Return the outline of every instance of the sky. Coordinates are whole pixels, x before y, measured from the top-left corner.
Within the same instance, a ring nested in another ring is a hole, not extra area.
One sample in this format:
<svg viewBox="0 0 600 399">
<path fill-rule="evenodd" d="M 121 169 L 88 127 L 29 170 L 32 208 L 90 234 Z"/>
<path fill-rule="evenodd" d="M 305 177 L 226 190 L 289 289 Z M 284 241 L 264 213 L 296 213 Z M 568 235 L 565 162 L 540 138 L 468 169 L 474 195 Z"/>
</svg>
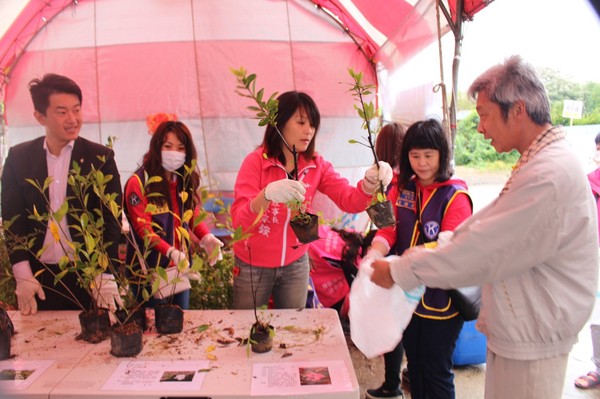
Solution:
<svg viewBox="0 0 600 399">
<path fill-rule="evenodd" d="M 578 82 L 594 81 L 600 83 L 600 20 L 588 0 L 496 0 L 475 15 L 473 21 L 465 22 L 462 55 L 459 70 L 459 90 L 465 90 L 478 75 L 489 67 L 504 60 L 508 55 L 519 54 L 537 68 L 548 67 L 558 70 L 566 78 L 571 78 Z M 452 59 L 453 53 L 453 43 L 443 56 Z M 449 43 L 453 42 L 453 36 L 450 32 L 445 38 Z"/>
</svg>

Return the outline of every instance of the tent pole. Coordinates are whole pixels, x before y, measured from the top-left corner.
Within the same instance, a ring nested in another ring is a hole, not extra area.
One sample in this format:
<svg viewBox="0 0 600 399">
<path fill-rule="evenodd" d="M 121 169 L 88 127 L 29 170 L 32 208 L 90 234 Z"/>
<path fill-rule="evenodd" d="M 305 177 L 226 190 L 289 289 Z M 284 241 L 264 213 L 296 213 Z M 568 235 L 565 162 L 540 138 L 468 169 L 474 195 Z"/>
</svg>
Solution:
<svg viewBox="0 0 600 399">
<path fill-rule="evenodd" d="M 457 129 L 457 113 L 456 109 L 457 105 L 457 93 L 459 69 L 460 60 L 462 51 L 463 29 L 463 20 L 464 0 L 456 0 L 456 21 L 453 21 L 450 13 L 444 5 L 443 0 L 437 0 L 439 8 L 442 11 L 453 34 L 455 39 L 453 63 L 452 64 L 452 78 L 451 99 L 449 108 L 444 110 L 444 114 L 448 112 L 449 123 L 452 152 L 452 159 L 454 152 L 454 146 Z"/>
<path fill-rule="evenodd" d="M 452 94 L 449 112 L 450 118 L 450 126 L 452 150 L 454 146 L 457 129 L 457 92 L 460 60 L 462 52 L 463 28 L 463 18 L 464 0 L 456 0 L 456 21 L 454 25 L 451 20 L 450 22 L 454 26 L 452 30 L 455 39 L 454 56 L 452 66 Z M 453 149 L 451 153 L 455 153 Z"/>
</svg>

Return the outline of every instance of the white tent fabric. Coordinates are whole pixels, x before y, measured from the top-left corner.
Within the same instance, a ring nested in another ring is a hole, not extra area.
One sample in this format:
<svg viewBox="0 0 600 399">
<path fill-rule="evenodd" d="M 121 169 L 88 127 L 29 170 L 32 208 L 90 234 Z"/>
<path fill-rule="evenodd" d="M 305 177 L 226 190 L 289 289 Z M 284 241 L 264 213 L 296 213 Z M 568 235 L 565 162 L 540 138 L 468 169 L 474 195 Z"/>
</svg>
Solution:
<svg viewBox="0 0 600 399">
<path fill-rule="evenodd" d="M 79 83 L 83 89 L 85 125 L 81 135 L 105 144 L 109 136 L 116 136 L 116 159 L 124 179 L 134 171 L 148 145 L 149 139 L 144 121 L 147 114 L 159 112 L 174 113 L 191 128 L 200 156 L 199 163 L 207 169 L 212 189 L 231 190 L 242 158 L 260 143 L 263 132 L 246 108 L 251 101 L 234 93 L 236 82 L 230 69 L 242 66 L 258 75 L 258 84 L 269 93 L 290 90 L 306 91 L 315 99 L 322 113 L 322 125 L 316 148 L 351 180 L 356 180 L 362 168 L 372 162 L 369 152 L 360 146 L 349 144 L 348 140 L 363 134 L 347 86 L 340 82 L 349 82 L 348 67 L 365 72 L 366 82 L 375 83 L 376 78 L 372 67 L 353 42 L 330 19 L 314 15 L 319 12 L 311 3 L 299 1 L 245 0 L 191 1 L 104 0 L 81 3 L 60 13 L 36 35 L 11 73 L 10 81 L 21 83 L 7 85 L 6 96 L 9 146 L 44 134 L 32 116 L 32 108 L 26 83 L 32 78 L 51 72 L 67 75 Z"/>
<path fill-rule="evenodd" d="M 208 171 L 204 182 L 212 190 L 231 191 L 243 157 L 261 142 L 263 130 L 247 109 L 251 101 L 235 94 L 236 81 L 229 69 L 243 67 L 258 75 L 258 85 L 268 93 L 295 90 L 305 91 L 315 99 L 322 113 L 322 122 L 316 149 L 353 183 L 361 177 L 364 169 L 372 162 L 371 153 L 362 146 L 347 142 L 365 135 L 346 84 L 351 81 L 347 68 L 363 72 L 366 83 L 378 84 L 380 98 L 375 99 L 383 109 L 383 118 L 406 124 L 433 113 L 441 114 L 441 97 L 431 91 L 439 79 L 437 56 L 431 56 L 416 69 L 399 69 L 437 37 L 436 0 L 49 0 L 0 0 L 0 13 L 8 4 L 27 3 L 9 28 L 0 23 L 0 159 L 4 159 L 8 147 L 44 134 L 35 120 L 26 84 L 33 78 L 51 72 L 68 75 L 81 85 L 84 95 L 83 107 L 85 124 L 81 135 L 105 144 L 109 137 L 116 137 L 116 159 L 124 182 L 136 168 L 149 143 L 145 119 L 147 115 L 159 112 L 174 113 L 192 129 L 199 155 L 199 164 Z M 487 4 L 487 0 L 442 0 L 446 18 L 455 20 L 457 13 L 469 18 Z M 444 21 L 441 28 L 444 33 L 449 29 Z"/>
</svg>

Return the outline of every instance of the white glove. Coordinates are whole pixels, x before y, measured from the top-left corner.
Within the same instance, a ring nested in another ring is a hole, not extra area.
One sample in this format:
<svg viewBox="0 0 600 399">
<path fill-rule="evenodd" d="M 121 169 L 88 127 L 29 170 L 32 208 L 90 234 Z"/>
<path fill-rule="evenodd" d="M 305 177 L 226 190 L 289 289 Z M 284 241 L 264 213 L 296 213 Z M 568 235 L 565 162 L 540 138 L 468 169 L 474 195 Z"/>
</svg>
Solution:
<svg viewBox="0 0 600 399">
<path fill-rule="evenodd" d="M 366 255 L 362 258 L 361 263 L 361 264 L 366 263 L 368 262 L 369 264 L 375 261 L 375 260 L 384 258 L 384 255 L 378 250 L 372 247 L 371 246 L 368 250 Z"/>
<path fill-rule="evenodd" d="M 187 258 L 185 253 L 172 247 L 167 251 L 167 256 L 173 261 L 177 268 L 181 264 L 179 263 L 184 262 L 181 270 L 185 270 L 189 268 L 190 266 L 189 260 Z"/>
<path fill-rule="evenodd" d="M 35 297 L 36 293 L 40 299 L 45 301 L 45 294 L 41 285 L 34 277 L 32 273 L 29 261 L 22 261 L 17 263 L 13 267 L 13 273 L 16 283 L 16 288 L 15 293 L 17 297 L 18 306 L 21 314 L 26 315 L 37 313 L 37 303 Z"/>
<path fill-rule="evenodd" d="M 293 200 L 304 201 L 305 197 L 303 195 L 306 191 L 305 187 L 298 181 L 289 179 L 284 179 L 272 182 L 267 185 L 264 192 L 265 198 L 269 201 L 277 203 L 286 203 Z"/>
<path fill-rule="evenodd" d="M 200 275 L 197 271 L 189 270 L 186 272 L 184 272 L 183 276 L 188 278 L 190 280 L 199 281 L 201 280 L 201 276 Z"/>
<path fill-rule="evenodd" d="M 363 190 L 367 193 L 372 194 L 378 189 L 380 182 L 385 190 L 390 183 L 393 177 L 393 171 L 391 167 L 388 163 L 383 161 L 379 161 L 378 164 L 373 164 L 365 173 L 363 181 Z"/>
<path fill-rule="evenodd" d="M 447 245 L 451 240 L 455 232 L 448 230 L 445 231 L 443 231 L 438 234 L 437 241 L 438 247 L 441 247 Z"/>
<path fill-rule="evenodd" d="M 199 245 L 207 251 L 210 266 L 215 266 L 216 262 L 223 259 L 221 248 L 224 244 L 212 234 L 209 233 L 200 240 Z"/>
<path fill-rule="evenodd" d="M 119 290 L 118 286 L 113 275 L 105 273 L 103 273 L 95 277 L 94 281 L 91 285 L 92 299 L 95 300 L 98 307 L 108 309 L 112 314 L 119 308 L 123 308 L 124 306 Z"/>
</svg>

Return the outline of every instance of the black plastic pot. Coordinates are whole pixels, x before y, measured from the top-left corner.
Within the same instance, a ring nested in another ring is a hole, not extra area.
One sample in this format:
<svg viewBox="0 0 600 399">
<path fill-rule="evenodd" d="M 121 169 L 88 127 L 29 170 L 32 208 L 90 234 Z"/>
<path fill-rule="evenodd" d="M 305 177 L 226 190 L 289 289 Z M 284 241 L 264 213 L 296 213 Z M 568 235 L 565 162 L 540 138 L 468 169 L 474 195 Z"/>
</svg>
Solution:
<svg viewBox="0 0 600 399">
<path fill-rule="evenodd" d="M 145 311 L 145 308 L 142 307 L 132 313 L 124 309 L 120 309 L 115 312 L 116 318 L 122 323 L 131 321 L 137 323 L 144 332 L 147 328 L 147 323 Z"/>
<path fill-rule="evenodd" d="M 252 327 L 249 339 L 252 351 L 256 353 L 263 353 L 267 352 L 271 350 L 273 345 L 273 335 L 274 327 L 270 325 L 266 326 L 263 324 L 255 323 Z"/>
<path fill-rule="evenodd" d="M 0 360 L 8 359 L 11 355 L 11 339 L 13 334 L 8 327 L 6 328 L 0 328 Z"/>
<path fill-rule="evenodd" d="M 117 324 L 112 327 L 110 331 L 111 355 L 118 357 L 129 357 L 134 356 L 140 353 L 143 347 L 142 330 L 138 324 L 134 322 L 129 322 L 121 325 Z"/>
<path fill-rule="evenodd" d="M 12 322 L 5 308 L 0 307 L 0 360 L 8 359 L 11 355 L 11 339 L 14 334 L 14 327 Z"/>
<path fill-rule="evenodd" d="M 158 333 L 163 334 L 167 334 L 180 333 L 183 328 L 184 311 L 177 305 L 173 304 L 160 304 L 155 306 L 155 326 Z"/>
<path fill-rule="evenodd" d="M 304 244 L 307 244 L 314 241 L 319 239 L 318 232 L 318 215 L 313 214 L 309 213 L 305 213 L 301 215 L 297 215 L 292 219 L 290 223 L 291 227 L 299 241 Z"/>
<path fill-rule="evenodd" d="M 78 340 L 84 340 L 91 343 L 98 343 L 108 338 L 110 329 L 110 322 L 108 310 L 104 309 L 99 309 L 96 311 L 83 311 L 79 314 L 79 318 L 81 329 L 81 333 L 75 338 Z"/>
<path fill-rule="evenodd" d="M 385 200 L 387 201 L 377 203 L 371 206 L 366 209 L 367 213 L 377 228 L 381 229 L 381 228 L 395 225 L 396 222 L 394 208 L 392 204 L 389 200 Z"/>
</svg>

